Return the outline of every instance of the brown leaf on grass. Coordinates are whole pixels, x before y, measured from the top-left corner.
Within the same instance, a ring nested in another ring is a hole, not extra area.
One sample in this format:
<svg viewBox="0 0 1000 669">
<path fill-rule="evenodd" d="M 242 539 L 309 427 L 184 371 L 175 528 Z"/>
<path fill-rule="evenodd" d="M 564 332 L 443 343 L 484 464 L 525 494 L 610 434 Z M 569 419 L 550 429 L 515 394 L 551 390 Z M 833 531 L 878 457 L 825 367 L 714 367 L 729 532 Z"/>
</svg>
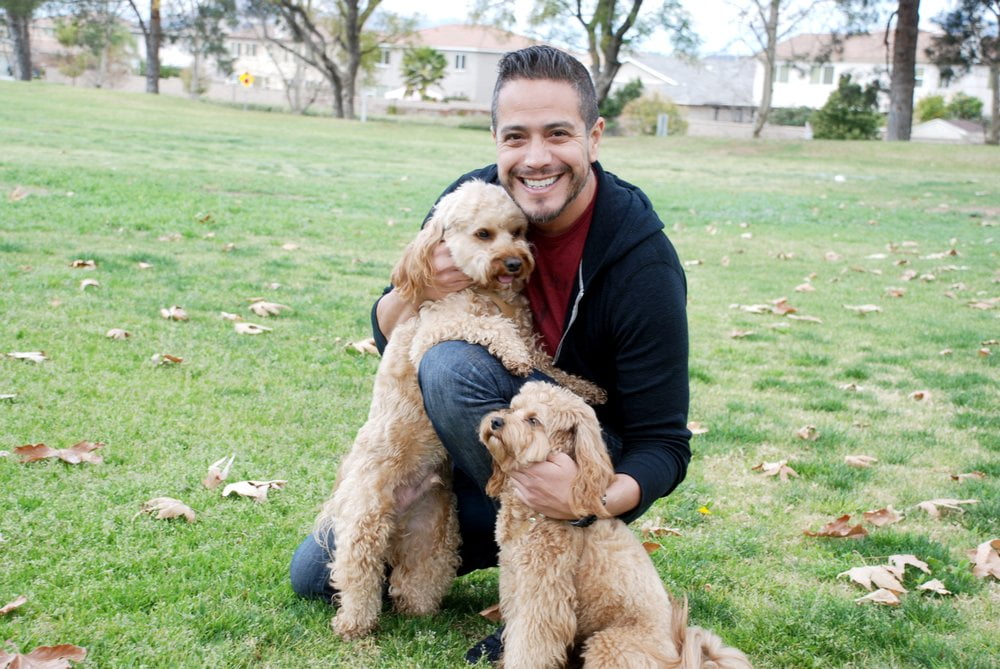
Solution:
<svg viewBox="0 0 1000 669">
<path fill-rule="evenodd" d="M 824 254 L 824 259 L 827 261 L 833 262 L 841 260 L 843 258 L 840 254 L 833 251 L 829 251 Z"/>
<path fill-rule="evenodd" d="M 949 348 L 947 348 L 942 350 L 938 353 L 942 356 L 947 356 L 953 354 L 953 350 Z"/>
<path fill-rule="evenodd" d="M 123 329 L 117 328 L 113 328 L 108 331 L 105 336 L 108 338 L 116 340 L 122 340 L 131 337 L 131 333 Z"/>
<path fill-rule="evenodd" d="M 946 498 L 944 499 L 936 499 L 923 501 L 916 506 L 930 515 L 931 517 L 936 519 L 941 517 L 941 508 L 956 511 L 963 514 L 964 512 L 960 505 L 976 504 L 979 500 L 969 499 L 963 500 Z"/>
<path fill-rule="evenodd" d="M 737 309 L 746 313 L 757 314 L 766 314 L 773 313 L 773 306 L 768 304 L 755 304 L 751 305 L 731 304 L 730 309 Z"/>
<path fill-rule="evenodd" d="M 70 267 L 76 269 L 80 269 L 91 270 L 96 269 L 97 266 L 95 261 L 90 259 L 85 260 L 81 259 L 77 259 L 70 262 Z"/>
<path fill-rule="evenodd" d="M 807 530 L 803 532 L 806 536 L 837 538 L 859 538 L 868 535 L 868 532 L 859 524 L 851 526 L 850 521 L 851 517 L 848 513 L 822 526 L 817 532 L 812 532 Z"/>
<path fill-rule="evenodd" d="M 879 461 L 878 459 L 872 456 L 864 455 L 847 455 L 845 458 L 845 463 L 849 466 L 857 468 L 866 468 Z"/>
<path fill-rule="evenodd" d="M 778 476 L 782 482 L 787 482 L 789 477 L 799 477 L 796 471 L 787 465 L 787 460 L 780 460 L 776 462 L 763 462 L 751 468 L 755 471 L 760 471 L 766 476 Z"/>
<path fill-rule="evenodd" d="M 786 317 L 791 320 L 814 323 L 821 324 L 823 323 L 822 319 L 814 316 L 801 315 L 793 314 L 788 314 Z"/>
<path fill-rule="evenodd" d="M 942 595 L 952 595 L 951 591 L 947 590 L 943 582 L 937 579 L 932 579 L 921 584 L 916 587 L 916 590 L 921 591 L 930 592 Z"/>
<path fill-rule="evenodd" d="M 137 263 L 137 267 L 141 270 L 145 270 L 153 268 L 153 265 L 150 263 L 141 261 Z"/>
<path fill-rule="evenodd" d="M 0 650 L 0 669 L 67 669 L 71 666 L 70 661 L 81 662 L 85 659 L 87 652 L 86 648 L 68 644 L 54 646 L 40 646 L 25 655 L 18 652 L 10 653 Z"/>
<path fill-rule="evenodd" d="M 226 320 L 235 322 L 244 321 L 241 315 L 235 314 L 222 311 L 224 312 L 220 312 L 220 317 Z"/>
<path fill-rule="evenodd" d="M 929 400 L 932 395 L 930 391 L 924 390 L 918 390 L 910 393 L 908 396 L 911 399 L 915 401 L 920 401 Z"/>
<path fill-rule="evenodd" d="M 890 590 L 881 588 L 865 596 L 854 600 L 858 604 L 871 603 L 892 606 L 898 606 L 901 602 L 897 595 Z"/>
<path fill-rule="evenodd" d="M 905 517 L 890 505 L 885 508 L 873 511 L 868 511 L 863 513 L 863 519 L 877 527 L 881 527 L 901 521 Z"/>
<path fill-rule="evenodd" d="M 647 554 L 651 554 L 661 549 L 661 545 L 655 542 L 646 542 L 642 542 L 642 547 L 646 550 Z"/>
<path fill-rule="evenodd" d="M 659 518 L 645 521 L 640 530 L 643 535 L 655 537 L 670 536 L 674 536 L 678 537 L 682 536 L 681 532 L 677 529 L 664 526 L 660 524 L 663 521 Z"/>
<path fill-rule="evenodd" d="M 805 293 L 810 292 L 815 292 L 816 288 L 812 283 L 807 282 L 797 285 L 794 289 L 795 292 Z"/>
<path fill-rule="evenodd" d="M 0 608 L 0 616 L 5 615 L 15 610 L 25 604 L 28 600 L 26 596 L 20 595 L 12 601 Z"/>
<path fill-rule="evenodd" d="M 866 315 L 870 313 L 874 313 L 881 312 L 881 308 L 878 306 L 873 304 L 855 305 L 848 305 L 844 304 L 843 308 L 854 312 L 860 315 Z"/>
<path fill-rule="evenodd" d="M 982 543 L 976 549 L 968 551 L 968 555 L 973 565 L 972 574 L 978 578 L 984 578 L 991 577 L 1000 580 L 1000 539 L 993 539 L 993 540 Z"/>
<path fill-rule="evenodd" d="M 962 482 L 966 480 L 981 480 L 987 478 L 987 474 L 980 471 L 975 471 L 967 473 L 959 474 L 954 474 L 949 477 L 956 482 Z"/>
<path fill-rule="evenodd" d="M 904 297 L 906 293 L 905 289 L 899 288 L 895 288 L 891 287 L 887 288 L 886 292 L 889 297 L 896 298 L 900 298 Z"/>
<path fill-rule="evenodd" d="M 857 384 L 853 382 L 842 384 L 838 387 L 842 390 L 850 392 L 859 392 L 863 390 L 863 388 Z"/>
<path fill-rule="evenodd" d="M 913 566 L 927 574 L 931 573 L 927 563 L 919 559 L 914 554 L 897 554 L 889 556 L 888 561 L 891 565 L 897 568 L 902 572 L 906 566 Z"/>
<path fill-rule="evenodd" d="M 28 190 L 21 186 L 16 186 L 8 193 L 8 201 L 12 203 L 17 202 L 26 198 L 29 194 Z"/>
<path fill-rule="evenodd" d="M 272 328 L 268 328 L 263 326 L 248 322 L 235 322 L 234 327 L 235 333 L 249 335 L 258 335 L 273 331 Z"/>
<path fill-rule="evenodd" d="M 194 523 L 196 519 L 195 512 L 181 501 L 174 498 L 166 497 L 157 497 L 149 500 L 143 503 L 141 509 L 136 515 L 137 516 L 143 513 L 151 513 L 156 512 L 155 519 L 170 519 L 184 516 L 188 523 Z"/>
<path fill-rule="evenodd" d="M 861 585 L 870 591 L 873 587 L 885 589 L 897 594 L 907 591 L 898 579 L 902 576 L 898 570 L 892 569 L 885 566 L 865 566 L 853 568 L 839 574 L 838 577 L 846 576 L 852 581 Z"/>
<path fill-rule="evenodd" d="M 369 355 L 380 356 L 377 347 L 373 338 L 369 338 L 367 339 L 351 342 L 345 345 L 345 349 L 350 352 L 357 353 L 363 355 Z"/>
<path fill-rule="evenodd" d="M 287 310 L 291 311 L 291 308 L 285 305 L 261 300 L 255 300 L 248 308 L 255 314 L 261 317 L 278 316 L 283 310 Z"/>
<path fill-rule="evenodd" d="M 32 352 L 11 352 L 6 354 L 6 356 L 15 359 L 29 361 L 39 364 L 49 359 L 43 351 L 34 351 Z"/>
<path fill-rule="evenodd" d="M 992 298 L 970 302 L 968 306 L 975 309 L 982 310 L 991 310 L 998 307 L 1000 304 L 1000 297 Z"/>
<path fill-rule="evenodd" d="M 500 608 L 500 604 L 497 603 L 479 612 L 479 615 L 494 623 L 499 623 L 502 618 Z"/>
<path fill-rule="evenodd" d="M 755 334 L 755 331 L 751 330 L 735 329 L 730 331 L 728 336 L 733 339 L 740 339 L 749 337 Z"/>
<path fill-rule="evenodd" d="M 182 363 L 184 359 L 180 357 L 164 353 L 156 353 L 151 357 L 151 361 L 158 366 L 170 366 Z"/>
<path fill-rule="evenodd" d="M 209 466 L 208 472 L 202 483 L 207 489 L 214 489 L 227 478 L 235 457 L 234 453 L 228 458 L 224 457 Z"/>
<path fill-rule="evenodd" d="M 241 481 L 227 485 L 222 492 L 222 496 L 227 496 L 234 494 L 241 496 L 253 498 L 256 502 L 261 503 L 266 502 L 268 491 L 272 489 L 282 489 L 288 481 L 282 480 L 272 480 L 270 481 Z"/>
<path fill-rule="evenodd" d="M 188 321 L 189 317 L 185 310 L 182 307 L 175 305 L 168 308 L 160 308 L 160 315 L 165 319 L 176 321 Z"/>
<path fill-rule="evenodd" d="M 84 291 L 88 288 L 94 287 L 95 288 L 102 286 L 97 280 L 90 278 L 81 281 L 79 285 L 79 290 Z"/>
<path fill-rule="evenodd" d="M 786 297 L 782 297 L 771 301 L 772 307 L 772 313 L 779 315 L 787 315 L 796 313 L 797 309 L 789 304 Z"/>
<path fill-rule="evenodd" d="M 104 459 L 93 452 L 105 446 L 102 442 L 81 441 L 71 447 L 63 449 L 54 449 L 42 443 L 19 446 L 14 449 L 14 453 L 20 457 L 22 464 L 51 458 L 57 458 L 71 464 L 79 464 L 85 462 L 93 464 L 100 464 Z"/>
<path fill-rule="evenodd" d="M 693 435 L 700 435 L 708 433 L 709 429 L 698 421 L 691 421 L 686 424 L 688 429 Z"/>
<path fill-rule="evenodd" d="M 815 441 L 819 438 L 820 434 L 815 426 L 811 425 L 806 425 L 795 432 L 795 435 L 802 440 Z"/>
<path fill-rule="evenodd" d="M 992 353 L 991 349 L 986 347 L 978 349 L 977 354 L 981 357 L 989 357 Z"/>
</svg>

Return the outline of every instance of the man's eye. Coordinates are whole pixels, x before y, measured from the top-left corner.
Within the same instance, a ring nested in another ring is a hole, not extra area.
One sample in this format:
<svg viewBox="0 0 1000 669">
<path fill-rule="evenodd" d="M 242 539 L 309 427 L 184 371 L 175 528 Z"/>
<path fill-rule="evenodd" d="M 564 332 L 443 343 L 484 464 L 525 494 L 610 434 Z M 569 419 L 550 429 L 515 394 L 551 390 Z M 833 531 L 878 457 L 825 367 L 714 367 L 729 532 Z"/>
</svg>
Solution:
<svg viewBox="0 0 1000 669">
<path fill-rule="evenodd" d="M 481 229 L 476 231 L 475 235 L 480 239 L 486 240 L 490 238 L 491 236 L 489 231 L 485 229 Z"/>
</svg>

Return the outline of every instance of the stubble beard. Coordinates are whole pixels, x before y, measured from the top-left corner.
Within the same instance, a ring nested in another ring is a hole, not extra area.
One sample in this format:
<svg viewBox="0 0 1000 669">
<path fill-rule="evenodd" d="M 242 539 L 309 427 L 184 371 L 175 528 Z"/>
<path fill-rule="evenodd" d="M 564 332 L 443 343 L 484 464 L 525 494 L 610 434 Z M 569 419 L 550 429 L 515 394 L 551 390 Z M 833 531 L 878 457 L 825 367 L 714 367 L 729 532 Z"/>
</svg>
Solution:
<svg viewBox="0 0 1000 669">
<path fill-rule="evenodd" d="M 512 175 L 504 186 L 510 196 L 515 203 L 525 216 L 529 224 L 535 226 L 543 226 L 559 217 L 576 199 L 584 189 L 590 176 L 592 169 L 588 163 L 586 171 L 581 178 L 572 173 L 571 191 L 560 207 L 552 211 L 539 214 L 526 210 L 513 194 L 513 183 L 518 178 Z"/>
</svg>

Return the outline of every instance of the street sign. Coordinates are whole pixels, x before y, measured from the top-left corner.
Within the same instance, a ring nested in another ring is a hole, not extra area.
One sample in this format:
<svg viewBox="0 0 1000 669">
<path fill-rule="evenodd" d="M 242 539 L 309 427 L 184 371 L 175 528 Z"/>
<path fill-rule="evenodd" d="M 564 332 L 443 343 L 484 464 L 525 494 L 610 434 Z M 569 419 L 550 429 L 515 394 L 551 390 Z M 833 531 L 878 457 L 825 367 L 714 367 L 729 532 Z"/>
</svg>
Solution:
<svg viewBox="0 0 1000 669">
<path fill-rule="evenodd" d="M 254 82 L 254 76 L 248 72 L 243 72 L 239 77 L 240 82 L 244 87 L 248 88 L 252 86 Z"/>
</svg>

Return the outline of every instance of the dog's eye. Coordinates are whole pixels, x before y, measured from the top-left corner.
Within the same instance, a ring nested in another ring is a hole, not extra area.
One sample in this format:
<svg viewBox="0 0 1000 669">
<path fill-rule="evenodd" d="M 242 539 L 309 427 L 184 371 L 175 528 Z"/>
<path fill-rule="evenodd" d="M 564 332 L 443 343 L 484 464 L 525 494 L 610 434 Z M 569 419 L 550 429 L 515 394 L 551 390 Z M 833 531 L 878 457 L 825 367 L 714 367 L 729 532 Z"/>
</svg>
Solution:
<svg viewBox="0 0 1000 669">
<path fill-rule="evenodd" d="M 484 240 L 490 240 L 491 234 L 488 230 L 484 229 L 478 229 L 475 234 L 477 238 Z"/>
<path fill-rule="evenodd" d="M 517 239 L 521 237 L 523 233 L 523 231 L 519 229 L 515 229 L 512 233 L 512 238 Z"/>
<path fill-rule="evenodd" d="M 533 415 L 532 416 L 528 416 L 526 420 L 527 420 L 528 424 L 533 426 L 537 426 L 541 424 L 537 417 Z"/>
</svg>

